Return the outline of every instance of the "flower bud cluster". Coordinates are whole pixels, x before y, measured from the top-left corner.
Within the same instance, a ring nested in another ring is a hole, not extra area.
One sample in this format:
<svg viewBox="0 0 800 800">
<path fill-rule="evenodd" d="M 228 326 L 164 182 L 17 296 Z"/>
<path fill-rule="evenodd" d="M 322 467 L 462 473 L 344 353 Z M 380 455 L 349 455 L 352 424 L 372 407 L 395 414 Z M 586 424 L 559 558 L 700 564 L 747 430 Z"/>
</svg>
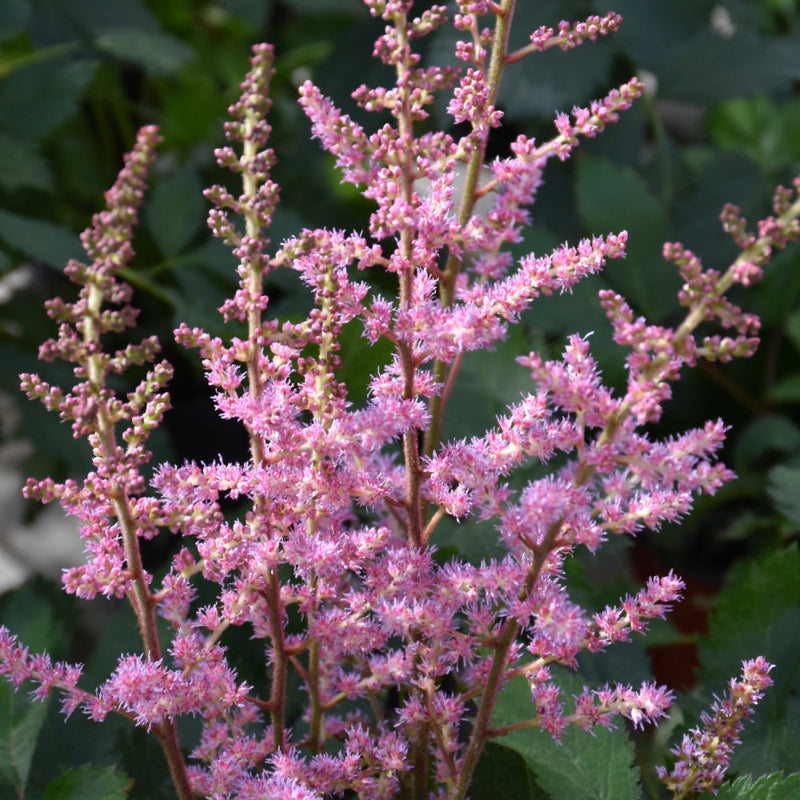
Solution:
<svg viewBox="0 0 800 800">
<path fill-rule="evenodd" d="M 622 21 L 622 17 L 614 12 L 610 12 L 604 16 L 592 15 L 584 21 L 573 24 L 563 19 L 559 24 L 557 34 L 552 27 L 542 26 L 530 35 L 530 40 L 537 51 L 541 51 L 556 46 L 565 51 L 579 46 L 587 40 L 594 41 L 601 36 L 605 36 L 617 30 Z"/>
</svg>

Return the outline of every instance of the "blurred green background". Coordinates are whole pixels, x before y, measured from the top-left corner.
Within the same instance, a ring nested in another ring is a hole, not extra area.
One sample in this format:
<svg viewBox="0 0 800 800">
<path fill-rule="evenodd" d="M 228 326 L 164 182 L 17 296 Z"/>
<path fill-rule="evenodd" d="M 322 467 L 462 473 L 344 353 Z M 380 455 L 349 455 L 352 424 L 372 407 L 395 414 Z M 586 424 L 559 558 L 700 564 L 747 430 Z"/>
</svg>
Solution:
<svg viewBox="0 0 800 800">
<path fill-rule="evenodd" d="M 86 470 L 86 451 L 55 418 L 19 395 L 17 373 L 36 370 L 67 380 L 68 369 L 36 363 L 37 348 L 55 329 L 42 310 L 43 300 L 68 288 L 59 271 L 69 258 L 82 256 L 77 235 L 100 207 L 139 125 L 157 123 L 164 137 L 135 243 L 138 256 L 128 275 L 143 311 L 140 333 L 157 333 L 177 371 L 170 390 L 175 407 L 153 443 L 157 459 L 241 457 L 239 432 L 215 418 L 196 358 L 172 344 L 171 330 L 183 321 L 222 334 L 217 308 L 235 287 L 234 258 L 206 232 L 203 187 L 226 179 L 214 164 L 213 148 L 223 143 L 222 124 L 246 69 L 251 43 L 272 41 L 277 53 L 271 120 L 278 162 L 274 171 L 283 198 L 271 237 L 277 243 L 306 225 L 365 229 L 370 206 L 351 187 L 340 183 L 329 159 L 309 137 L 307 120 L 296 104 L 297 86 L 310 77 L 343 109 L 371 127 L 383 123 L 360 112 L 348 96 L 357 85 L 392 80 L 370 54 L 382 24 L 370 18 L 359 0 L 0 0 L 0 449 L 27 441 L 19 466 L 21 473 L 60 478 Z M 596 140 L 583 142 L 568 164 L 551 163 L 521 255 L 593 234 L 629 230 L 629 257 L 569 295 L 541 300 L 499 349 L 467 358 L 451 406 L 447 435 L 477 434 L 530 384 L 512 358 L 535 347 L 557 357 L 568 333 L 592 333 L 592 347 L 610 384 L 624 386 L 624 352 L 614 345 L 595 294 L 608 285 L 624 293 L 636 311 L 655 323 L 672 324 L 680 320 L 675 269 L 660 258 L 662 242 L 681 240 L 713 268 L 724 269 L 737 252 L 717 222 L 724 202 L 737 203 L 752 223 L 769 213 L 773 187 L 800 173 L 800 11 L 797 0 L 619 0 L 612 5 L 625 19 L 618 34 L 568 53 L 553 51 L 531 57 L 507 70 L 500 96 L 505 126 L 490 148 L 500 156 L 518 132 L 549 138 L 555 111 L 586 104 L 637 73 L 648 85 L 647 95 Z M 675 567 L 692 582 L 684 620 L 663 637 L 675 661 L 655 666 L 684 688 L 691 686 L 695 634 L 705 626 L 705 612 L 720 587 L 754 569 L 753 586 L 773 558 L 785 559 L 800 525 L 800 245 L 775 256 L 762 284 L 734 298 L 763 319 L 763 343 L 756 357 L 738 364 L 704 365 L 676 386 L 660 431 L 677 432 L 720 416 L 733 427 L 724 458 L 741 477 L 713 498 L 703 498 L 687 523 L 609 550 L 639 576 Z M 519 45 L 534 28 L 609 10 L 599 3 L 519 0 L 514 31 Z M 385 356 L 348 330 L 344 373 L 355 401 Z M 302 314 L 309 300 L 289 275 L 275 274 L 270 287 L 275 314 Z M 421 43 L 428 58 L 452 63 L 454 33 L 445 29 Z M 453 546 L 469 556 L 482 556 L 486 545 L 464 542 L 463 534 Z M 790 577 L 780 611 L 798 615 Z M 761 623 L 749 605 L 734 612 L 743 625 Z M 431 124 L 449 126 L 443 103 Z M 24 602 L 7 599 L 18 618 Z M 690 649 L 675 650 L 678 638 Z M 25 520 L 37 513 L 26 505 Z"/>
</svg>

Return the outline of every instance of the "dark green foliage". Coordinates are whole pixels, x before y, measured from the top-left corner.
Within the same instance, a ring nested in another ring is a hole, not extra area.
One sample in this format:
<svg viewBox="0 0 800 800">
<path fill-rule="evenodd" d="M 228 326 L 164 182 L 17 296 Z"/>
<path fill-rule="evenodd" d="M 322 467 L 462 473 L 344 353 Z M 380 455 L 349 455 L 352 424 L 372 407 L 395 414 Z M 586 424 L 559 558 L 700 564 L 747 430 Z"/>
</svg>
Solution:
<svg viewBox="0 0 800 800">
<path fill-rule="evenodd" d="M 66 772 L 47 787 L 44 796 L 44 800 L 121 800 L 127 796 L 130 783 L 126 776 L 116 773 L 111 767 L 83 767 L 78 769 Z"/>
<path fill-rule="evenodd" d="M 474 800 L 491 800 L 497 796 L 500 786 L 507 796 L 525 800 L 537 800 L 548 797 L 539 788 L 532 772 L 527 765 L 524 757 L 515 750 L 502 744 L 490 742 L 486 747 L 474 775 L 470 796 Z"/>
<path fill-rule="evenodd" d="M 723 786 L 716 796 L 719 800 L 792 800 L 800 790 L 800 775 L 783 775 L 779 774 L 760 778 L 755 780 L 747 777 L 740 778 L 730 784 Z"/>
<path fill-rule="evenodd" d="M 759 558 L 740 563 L 731 572 L 710 619 L 709 635 L 700 640 L 699 654 L 701 666 L 699 681 L 704 690 L 702 700 L 704 706 L 710 702 L 712 693 L 721 694 L 743 659 L 761 655 L 776 665 L 771 676 L 775 682 L 756 712 L 755 722 L 744 731 L 742 744 L 735 752 L 731 769 L 756 775 L 775 771 L 800 772 L 800 757 L 796 745 L 800 730 L 800 661 L 797 644 L 800 639 L 800 552 L 796 544 L 785 550 L 769 552 Z"/>
<path fill-rule="evenodd" d="M 521 754 L 526 764 L 534 774 L 536 783 L 546 796 L 555 800 L 637 800 L 640 791 L 638 770 L 634 768 L 634 748 L 624 728 L 609 730 L 598 726 L 591 735 L 569 727 L 557 744 L 549 734 L 535 728 L 516 730 L 497 740 L 502 745 Z M 526 680 L 517 679 L 500 693 L 492 720 L 493 727 L 500 727 L 522 721 L 530 716 L 530 689 Z M 559 681 L 568 707 L 570 695 L 580 693 L 584 684 L 578 677 L 564 672 Z"/>
</svg>

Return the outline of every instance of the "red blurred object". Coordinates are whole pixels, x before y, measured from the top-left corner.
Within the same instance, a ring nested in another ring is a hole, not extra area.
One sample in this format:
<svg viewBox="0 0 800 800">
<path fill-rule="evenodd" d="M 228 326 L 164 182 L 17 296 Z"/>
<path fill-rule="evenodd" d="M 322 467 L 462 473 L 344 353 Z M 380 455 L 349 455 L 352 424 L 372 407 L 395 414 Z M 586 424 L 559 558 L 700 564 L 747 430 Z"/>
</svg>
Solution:
<svg viewBox="0 0 800 800">
<path fill-rule="evenodd" d="M 683 600 L 675 605 L 668 618 L 678 631 L 686 636 L 686 640 L 672 643 L 647 647 L 655 680 L 675 691 L 685 692 L 693 688 L 696 683 L 695 671 L 699 664 L 696 641 L 697 636 L 708 632 L 708 618 L 713 599 L 719 593 L 719 587 L 711 582 L 692 575 L 678 572 L 686 586 Z M 643 582 L 653 575 L 665 574 L 670 570 L 656 553 L 644 544 L 637 542 L 632 550 L 631 559 L 637 580 Z"/>
</svg>

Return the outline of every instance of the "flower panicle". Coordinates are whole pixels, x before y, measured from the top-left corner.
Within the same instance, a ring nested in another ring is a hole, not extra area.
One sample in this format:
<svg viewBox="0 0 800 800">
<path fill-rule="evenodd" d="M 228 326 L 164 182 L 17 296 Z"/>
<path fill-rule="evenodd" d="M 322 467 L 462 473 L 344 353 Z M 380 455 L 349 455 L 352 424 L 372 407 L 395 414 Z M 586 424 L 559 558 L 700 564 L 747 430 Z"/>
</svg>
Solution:
<svg viewBox="0 0 800 800">
<path fill-rule="evenodd" d="M 615 342 L 632 350 L 627 360 L 628 388 L 624 403 L 626 411 L 634 414 L 639 422 L 655 422 L 660 418 L 664 401 L 671 396 L 670 383 L 678 379 L 682 366 L 694 367 L 700 359 L 723 362 L 751 356 L 759 345 L 760 320 L 756 315 L 742 310 L 725 296 L 736 283 L 746 287 L 760 280 L 765 266 L 773 252 L 800 238 L 800 180 L 796 179 L 792 190 L 778 186 L 773 201 L 774 214 L 758 222 L 756 234 L 746 232 L 746 223 L 735 206 L 727 205 L 721 215 L 724 230 L 730 234 L 742 252 L 724 272 L 714 269 L 705 269 L 699 258 L 680 243 L 665 243 L 663 257 L 677 266 L 684 283 L 678 294 L 679 303 L 688 310 L 683 321 L 677 328 L 648 324 L 644 317 L 637 316 L 624 297 L 611 290 L 602 290 L 599 294 L 602 306 L 613 326 Z M 695 334 L 697 328 L 715 321 L 729 334 L 707 334 L 699 341 Z"/>
<path fill-rule="evenodd" d="M 32 679 L 42 693 L 56 687 L 95 721 L 119 713 L 159 736 L 180 796 L 315 798 L 351 792 L 378 800 L 434 795 L 462 800 L 488 738 L 494 704 L 506 681 L 523 676 L 531 684 L 531 717 L 517 726 L 538 726 L 558 738 L 569 724 L 587 731 L 624 717 L 636 727 L 657 722 L 673 700 L 669 691 L 652 683 L 585 688 L 568 712 L 548 665 L 575 667 L 581 651 L 599 652 L 640 632 L 679 601 L 684 584 L 671 572 L 600 612 L 585 610 L 570 597 L 565 561 L 582 546 L 593 552 L 610 537 L 656 529 L 689 513 L 697 493 L 714 491 L 733 474 L 716 460 L 726 432 L 721 420 L 664 440 L 642 428 L 659 417 L 669 381 L 698 358 L 749 355 L 759 322 L 724 299 L 730 284 L 753 282 L 770 252 L 797 235 L 800 206 L 785 189 L 776 194 L 772 215 L 751 235 L 734 208 L 722 220 L 744 253 L 725 275 L 706 270 L 679 244 L 666 248 L 683 275 L 686 321 L 676 330 L 646 324 L 618 294 L 600 293 L 618 342 L 630 347 L 628 390 L 620 397 L 605 385 L 587 336 L 571 336 L 559 358 L 532 352 L 518 361 L 530 373 L 531 387 L 478 436 L 443 442 L 442 417 L 465 354 L 496 347 L 539 297 L 566 291 L 626 253 L 626 230 L 514 259 L 507 245 L 520 242 L 548 160 L 569 158 L 582 137 L 594 137 L 640 96 L 643 85 L 635 78 L 587 107 L 556 116 L 554 138 L 540 144 L 522 134 L 491 163 L 486 156 L 490 133 L 504 122 L 497 100 L 502 71 L 533 50 L 574 47 L 615 31 L 621 19 L 612 13 L 533 32 L 526 49 L 507 51 L 512 0 L 463 0 L 456 14 L 458 68 L 422 67 L 417 41 L 447 23 L 447 7 L 435 5 L 415 18 L 410 0 L 366 0 L 370 12 L 387 23 L 373 53 L 398 76 L 393 87 L 359 87 L 352 96 L 363 109 L 388 113 L 373 132 L 340 111 L 310 80 L 301 85 L 299 101 L 320 144 L 373 205 L 366 234 L 308 228 L 271 251 L 267 233 L 278 199 L 267 117 L 274 53 L 258 44 L 216 157 L 241 183 L 241 190 L 211 186 L 208 226 L 237 257 L 238 288 L 219 311 L 239 332 L 227 339 L 182 324 L 176 341 L 198 350 L 219 417 L 242 424 L 250 444 L 245 463 L 162 464 L 146 488 L 143 477 L 144 443 L 166 410 L 167 365 L 156 365 L 126 398 L 117 397 L 104 378 L 157 356 L 155 340 L 106 355 L 101 336 L 135 324 L 129 287 L 117 280 L 132 254 L 129 242 L 156 131 L 146 129 L 83 243 L 93 263 L 68 268 L 81 287 L 78 303 L 52 302 L 60 336 L 42 354 L 73 361 L 80 383 L 69 392 L 27 375 L 23 387 L 91 439 L 94 465 L 85 482 L 32 481 L 26 492 L 45 501 L 56 498 L 79 520 L 89 562 L 65 573 L 65 588 L 82 597 L 128 597 L 143 633 L 143 652 L 121 656 L 113 673 L 94 693 L 80 693 L 74 670 L 38 660 L 0 629 L 0 668 L 15 682 Z M 478 564 L 436 553 L 437 527 L 445 521 L 487 520 L 499 540 L 497 556 Z M 341 370 L 348 325 L 391 351 L 360 399 L 352 397 Z M 312 302 L 305 319 L 271 320 L 264 279 L 278 267 L 296 271 Z M 225 651 L 231 627 L 245 627 L 270 674 L 264 685 L 250 686 L 238 677 Z M 138 544 L 164 528 L 183 538 L 160 584 L 142 565 Z M 757 659 L 732 690 L 740 704 L 720 705 L 704 724 L 719 727 L 768 684 Z M 175 721 L 184 714 L 200 718 L 201 732 L 187 767 L 177 746 Z M 459 134 L 428 131 L 429 109 L 446 91 Z M 694 330 L 715 318 L 740 338 L 694 341 Z M 510 476 L 521 468 L 553 460 L 558 466 L 518 487 Z M 396 297 L 354 277 L 377 269 L 397 285 Z M 300 686 L 304 702 L 299 721 L 288 717 L 290 687 Z M 155 613 L 169 625 L 169 647 L 162 648 Z M 199 606 L 198 595 L 214 583 L 218 593 Z"/>
<path fill-rule="evenodd" d="M 716 698 L 709 711 L 701 713 L 701 724 L 683 736 L 682 742 L 670 751 L 676 760 L 671 770 L 664 767 L 657 768 L 659 777 L 676 800 L 704 792 L 715 794 L 726 773 L 734 747 L 740 742 L 739 737 L 747 720 L 751 718 L 766 689 L 774 683 L 769 673 L 775 667 L 761 656 L 743 663 L 741 676 L 730 680 L 728 690 L 722 698 Z"/>
<path fill-rule="evenodd" d="M 245 321 L 254 311 L 260 317 L 269 303 L 262 286 L 263 275 L 275 267 L 269 252 L 270 239 L 265 232 L 271 225 L 273 213 L 279 201 L 279 187 L 270 177 L 270 171 L 275 159 L 273 149 L 266 147 L 272 129 L 266 118 L 271 105 L 269 93 L 271 79 L 274 72 L 274 48 L 267 44 L 257 44 L 252 49 L 249 72 L 241 85 L 241 98 L 228 109 L 232 120 L 225 123 L 225 135 L 232 144 L 215 150 L 216 164 L 240 177 L 243 191 L 236 198 L 223 185 L 214 185 L 203 193 L 212 204 L 207 221 L 212 234 L 226 243 L 239 260 L 240 289 L 220 309 L 226 322 L 233 320 Z M 231 215 L 239 216 L 245 225 L 237 227 Z"/>
<path fill-rule="evenodd" d="M 75 364 L 75 375 L 84 380 L 67 392 L 44 381 L 38 375 L 25 373 L 20 376 L 21 388 L 29 397 L 40 399 L 49 410 L 57 410 L 63 419 L 71 421 L 75 437 L 88 435 L 97 428 L 96 414 L 99 404 L 105 405 L 114 421 L 132 416 L 132 409 L 117 401 L 105 384 L 105 376 L 111 373 L 122 374 L 130 367 L 152 362 L 159 351 L 159 344 L 153 336 L 136 345 L 130 344 L 113 354 L 104 353 L 101 341 L 104 334 L 121 332 L 135 325 L 138 311 L 130 305 L 133 288 L 118 277 L 134 255 L 131 240 L 146 187 L 147 176 L 154 159 L 159 136 L 156 126 L 145 126 L 138 132 L 136 143 L 128 155 L 115 183 L 105 194 L 107 209 L 92 216 L 92 224 L 80 235 L 83 248 L 92 261 L 88 264 L 72 260 L 64 270 L 72 282 L 80 286 L 78 299 L 70 304 L 57 297 L 45 304 L 49 316 L 59 323 L 58 337 L 45 342 L 40 349 L 39 358 L 45 361 L 62 360 Z M 162 363 L 147 379 L 161 388 L 168 378 L 168 365 Z M 131 402 L 136 409 L 146 402 L 140 392 Z"/>
</svg>

